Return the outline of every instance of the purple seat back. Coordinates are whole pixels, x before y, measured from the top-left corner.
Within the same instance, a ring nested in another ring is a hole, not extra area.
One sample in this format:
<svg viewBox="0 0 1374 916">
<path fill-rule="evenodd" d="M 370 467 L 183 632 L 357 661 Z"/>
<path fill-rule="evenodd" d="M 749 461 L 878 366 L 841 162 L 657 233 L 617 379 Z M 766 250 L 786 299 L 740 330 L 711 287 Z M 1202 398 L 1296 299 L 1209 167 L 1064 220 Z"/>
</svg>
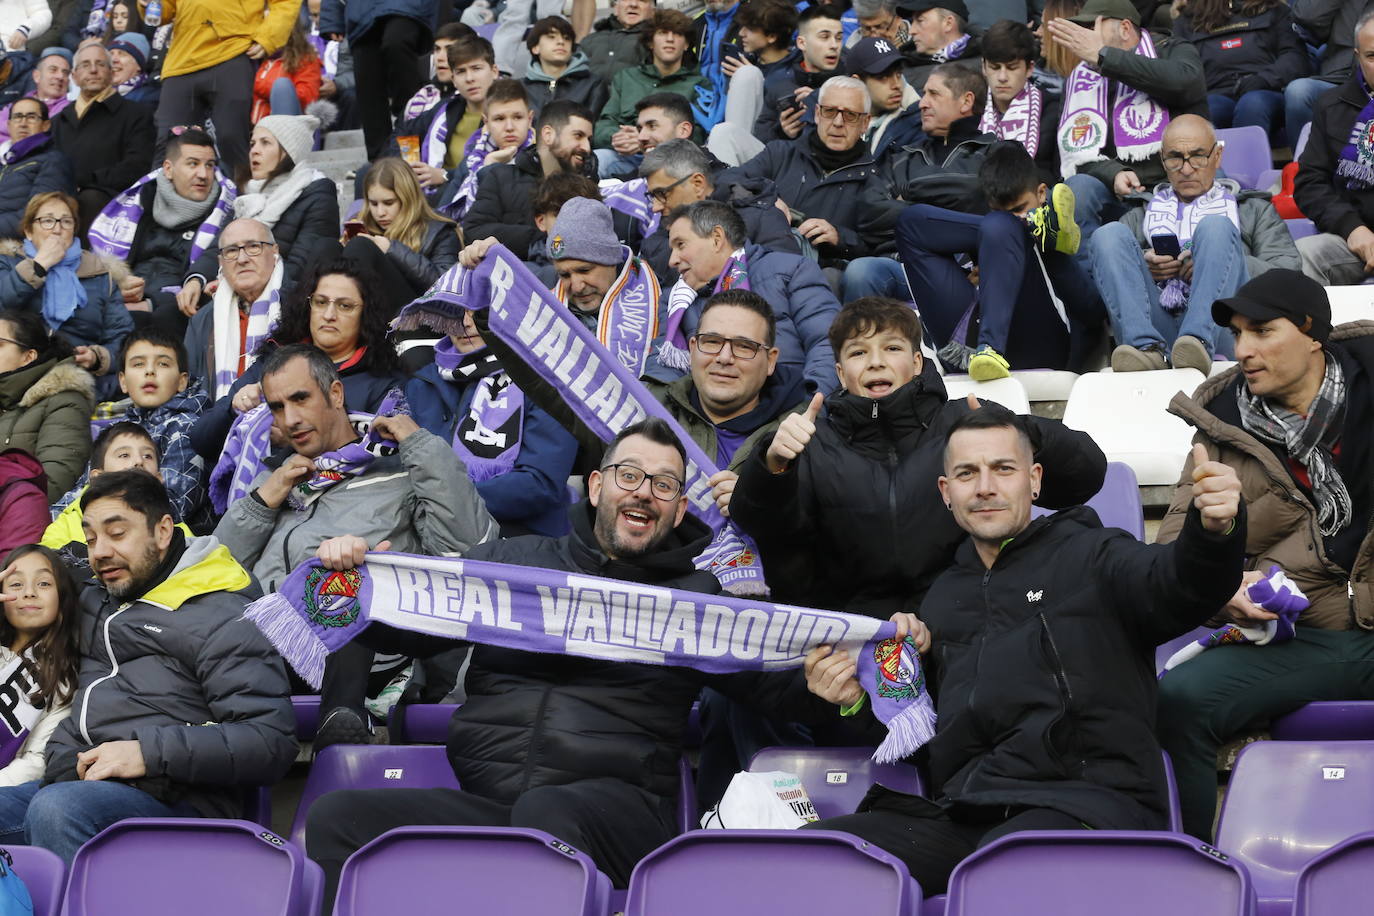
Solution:
<svg viewBox="0 0 1374 916">
<path fill-rule="evenodd" d="M 64 916 L 78 916 L 111 911 L 111 901 L 118 901 L 115 910 L 147 916 L 258 914 L 264 916 L 313 916 L 320 908 L 323 872 L 296 846 L 248 821 L 183 818 L 126 819 L 109 827 L 81 847 L 72 863 L 61 911 Z"/>
<path fill-rule="evenodd" d="M 1167 916 L 1171 914 L 1206 914 L 1210 916 L 1254 916 L 1254 892 L 1244 866 L 1193 838 L 1166 832 L 1083 830 L 1016 832 L 979 849 L 957 866 L 950 879 L 945 916 L 1101 916 Z"/>
<path fill-rule="evenodd" d="M 825 818 L 854 813 L 859 803 L 874 783 L 879 783 L 890 789 L 915 795 L 924 794 L 923 781 L 915 767 L 905 763 L 879 764 L 873 761 L 871 748 L 770 747 L 760 750 L 750 762 L 749 770 L 754 772 L 781 771 L 792 773 L 800 777 L 819 817 Z"/>
<path fill-rule="evenodd" d="M 1217 829 L 1217 846 L 1242 860 L 1252 875 L 1263 911 L 1287 912 L 1287 901 L 1292 899 L 1298 873 L 1318 853 L 1354 835 L 1374 830 L 1374 743 L 1263 741 L 1247 745 L 1237 757 Z"/>
<path fill-rule="evenodd" d="M 1374 873 L 1374 833 L 1366 833 L 1349 839 L 1316 856 L 1303 868 L 1296 882 L 1293 916 L 1363 916 L 1369 912 L 1369 876 Z"/>
<path fill-rule="evenodd" d="M 1270 734 L 1273 739 L 1289 741 L 1374 740 L 1374 701 L 1320 701 L 1307 704 L 1293 712 L 1277 718 L 1271 723 Z"/>
<path fill-rule="evenodd" d="M 8 846 L 3 849 L 10 855 L 15 873 L 23 882 L 32 899 L 34 916 L 58 916 L 60 909 L 66 877 L 66 866 L 62 859 L 54 853 L 44 848 L 29 846 Z"/>
<path fill-rule="evenodd" d="M 1265 129 L 1255 126 L 1216 130 L 1217 139 L 1224 143 L 1220 166 L 1227 176 L 1235 180 L 1244 188 L 1258 188 L 1261 173 L 1273 167 L 1273 159 Z"/>
<path fill-rule="evenodd" d="M 1103 487 L 1085 504 L 1095 510 L 1104 526 L 1122 528 L 1142 542 L 1145 538 L 1143 511 L 1137 479 L 1130 466 L 1122 462 L 1108 462 Z M 1046 515 L 1053 514 L 1053 510 L 1035 506 L 1032 510 L 1032 516 L 1037 518 Z"/>
<path fill-rule="evenodd" d="M 392 707 L 388 720 L 388 731 L 398 743 L 411 744 L 446 744 L 450 720 L 461 704 L 398 704 Z"/>
<path fill-rule="evenodd" d="M 244 819 L 270 829 L 272 812 L 271 801 L 271 788 L 267 786 L 247 787 L 243 790 L 243 815 Z"/>
<path fill-rule="evenodd" d="M 1304 125 L 1293 148 L 1293 157 L 1296 162 L 1304 150 L 1310 136 L 1311 126 L 1310 122 Z"/>
<path fill-rule="evenodd" d="M 833 831 L 697 830 L 673 839 L 642 859 L 632 873 L 624 911 L 627 916 L 751 916 L 779 913 L 831 913 L 870 916 L 920 916 L 921 890 L 902 863 L 893 856 L 849 834 Z"/>
<path fill-rule="evenodd" d="M 403 827 L 385 833 L 350 856 L 342 870 L 333 916 L 371 916 L 392 913 L 414 916 L 447 916 L 456 912 L 512 916 L 536 913 L 548 916 L 604 916 L 610 904 L 611 883 L 585 854 L 542 831 L 532 829 L 457 827 Z"/>
<path fill-rule="evenodd" d="M 1289 231 L 1291 238 L 1295 241 L 1305 237 L 1317 234 L 1316 227 L 1312 220 L 1305 218 L 1289 218 L 1284 220 L 1285 224 Z"/>
<path fill-rule="evenodd" d="M 324 793 L 345 789 L 415 788 L 441 788 L 458 789 L 459 785 L 442 746 L 345 745 L 337 744 L 326 747 L 314 760 L 307 777 L 291 829 L 291 840 L 304 847 L 306 817 L 311 805 Z"/>
<path fill-rule="evenodd" d="M 1194 642 L 1215 629 L 1207 627 L 1199 627 L 1187 633 L 1157 646 L 1155 655 L 1156 669 L 1157 674 L 1162 673 L 1165 664 L 1171 656 L 1191 642 Z"/>
<path fill-rule="evenodd" d="M 296 735 L 299 740 L 304 741 L 312 740 L 316 733 L 320 718 L 320 706 L 321 698 L 317 695 L 292 695 L 291 701 L 296 720 Z"/>
</svg>

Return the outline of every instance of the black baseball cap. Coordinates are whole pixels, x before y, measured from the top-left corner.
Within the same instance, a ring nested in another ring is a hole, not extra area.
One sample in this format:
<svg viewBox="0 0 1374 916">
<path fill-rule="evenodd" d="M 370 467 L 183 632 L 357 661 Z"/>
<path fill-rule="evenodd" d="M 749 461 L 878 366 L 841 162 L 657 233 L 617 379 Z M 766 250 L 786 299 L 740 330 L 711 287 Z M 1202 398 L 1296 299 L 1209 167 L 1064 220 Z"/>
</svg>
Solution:
<svg viewBox="0 0 1374 916">
<path fill-rule="evenodd" d="M 929 9 L 938 8 L 946 10 L 957 15 L 967 22 L 969 18 L 969 12 L 964 0 L 940 0 L 936 2 L 932 0 L 897 0 L 896 9 L 911 16 L 917 16 Z"/>
<path fill-rule="evenodd" d="M 902 63 L 904 59 L 891 42 L 884 37 L 863 37 L 845 52 L 842 68 L 844 73 L 878 76 L 888 72 L 894 67 Z"/>
<path fill-rule="evenodd" d="M 1087 0 L 1078 13 L 1068 17 L 1069 21 L 1091 28 L 1098 17 L 1128 20 L 1138 27 L 1141 25 L 1141 13 L 1130 0 Z"/>
<path fill-rule="evenodd" d="M 1214 301 L 1211 313 L 1216 324 L 1227 328 L 1233 314 L 1239 314 L 1257 321 L 1267 321 L 1278 318 L 1288 318 L 1302 333 L 1322 343 L 1327 340 L 1332 329 L 1330 304 L 1324 287 L 1301 272 L 1289 269 L 1274 269 L 1265 272 L 1241 287 L 1234 296 Z"/>
</svg>

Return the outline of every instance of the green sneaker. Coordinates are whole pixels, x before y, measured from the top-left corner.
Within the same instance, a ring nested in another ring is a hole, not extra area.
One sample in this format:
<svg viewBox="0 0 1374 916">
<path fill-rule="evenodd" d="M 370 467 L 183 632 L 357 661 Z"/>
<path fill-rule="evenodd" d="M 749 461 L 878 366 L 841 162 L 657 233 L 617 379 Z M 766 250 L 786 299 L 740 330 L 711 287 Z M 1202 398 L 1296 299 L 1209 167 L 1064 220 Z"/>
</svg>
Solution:
<svg viewBox="0 0 1374 916">
<path fill-rule="evenodd" d="M 1008 361 L 990 346 L 984 345 L 978 348 L 970 358 L 968 369 L 970 377 L 976 381 L 988 381 L 1010 377 L 1010 367 Z"/>
<path fill-rule="evenodd" d="M 1076 254 L 1081 244 L 1081 231 L 1074 220 L 1075 198 L 1073 191 L 1067 184 L 1061 182 L 1053 188 L 1050 201 L 1027 215 L 1027 221 L 1041 251 L 1047 253 L 1055 251 L 1068 255 Z"/>
</svg>

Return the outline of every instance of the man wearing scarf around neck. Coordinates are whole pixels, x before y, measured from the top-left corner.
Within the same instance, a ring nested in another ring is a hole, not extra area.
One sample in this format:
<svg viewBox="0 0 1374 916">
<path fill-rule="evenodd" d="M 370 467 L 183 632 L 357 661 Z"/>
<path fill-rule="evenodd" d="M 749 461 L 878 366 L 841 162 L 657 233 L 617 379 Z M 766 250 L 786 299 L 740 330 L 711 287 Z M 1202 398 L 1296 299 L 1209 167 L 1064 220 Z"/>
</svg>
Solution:
<svg viewBox="0 0 1374 916">
<path fill-rule="evenodd" d="M 1113 335 L 1119 344 L 1111 359 L 1116 372 L 1191 367 L 1210 375 L 1214 355 L 1231 351 L 1228 335 L 1211 320 L 1214 301 L 1233 295 L 1246 281 L 1274 268 L 1299 269 L 1302 263 L 1289 231 L 1264 192 L 1242 190 L 1233 180 L 1216 178 L 1222 150 L 1210 123 L 1201 118 L 1187 114 L 1172 121 L 1164 134 L 1162 159 L 1170 180 L 1155 187 L 1144 208 L 1135 207 L 1119 221 L 1102 226 L 1091 240 L 1093 276 L 1111 317 Z M 1177 256 L 1155 250 L 1156 238 L 1177 238 L 1181 250 Z"/>
<path fill-rule="evenodd" d="M 980 42 L 969 30 L 969 10 L 964 0 L 909 0 L 897 3 L 900 11 L 910 17 L 908 32 L 910 40 L 901 50 L 907 62 L 906 78 L 918 92 L 922 92 L 926 80 L 935 67 L 948 62 L 958 61 L 974 69 L 979 69 Z"/>
<path fill-rule="evenodd" d="M 20 224 L 26 204 L 33 196 L 50 191 L 74 194 L 75 186 L 70 160 L 56 148 L 49 133 L 51 126 L 47 105 L 38 99 L 20 99 L 6 109 L 11 137 L 0 148 L 0 238 L 14 238 L 21 234 Z"/>
<path fill-rule="evenodd" d="M 306 343 L 281 347 L 263 359 L 262 393 L 276 428 L 288 442 L 288 448 L 271 456 L 249 495 L 233 502 L 215 532 L 265 589 L 272 590 L 300 563 L 315 556 L 328 560 L 361 544 L 388 544 L 397 551 L 427 555 L 459 556 L 478 544 L 496 537 L 499 529 L 450 443 L 423 429 L 405 414 L 375 417 L 363 437 L 345 407 L 343 383 L 328 356 Z M 334 653 L 326 666 L 322 691 L 323 715 L 315 749 L 340 741 L 367 743 L 372 733 L 362 704 L 374 653 L 361 647 Z"/>
<path fill-rule="evenodd" d="M 1355 32 L 1357 65 L 1341 86 L 1322 95 L 1314 110 L 1308 143 L 1303 150 L 1294 189 L 1294 201 L 1315 224 L 1320 234 L 1302 239 L 1298 246 L 1303 258 L 1305 272 L 1324 286 L 1360 284 L 1374 272 L 1374 133 L 1374 20 L 1374 8 L 1362 15 Z"/>
<path fill-rule="evenodd" d="M 996 23 L 982 37 L 982 72 L 988 83 L 988 97 L 980 125 L 983 130 L 1003 139 L 1019 142 L 1035 160 L 1042 173 L 1042 180 L 1051 187 L 1061 179 L 1056 137 L 1060 113 L 1060 98 L 1042 90 L 1032 77 L 1039 50 L 1034 34 L 1025 24 L 1007 20 Z"/>
<path fill-rule="evenodd" d="M 1121 216 L 1127 195 L 1156 185 L 1167 178 L 1159 154 L 1163 133 L 1170 119 L 1185 114 L 1209 117 L 1201 59 L 1191 44 L 1154 36 L 1140 27 L 1140 14 L 1130 0 L 1089 0 L 1074 17 L 1051 20 L 1046 26 L 1052 37 L 1081 60 L 1066 80 L 1058 138 L 1061 172 L 1076 195 L 1075 219 L 1087 241 L 1098 227 Z M 1087 266 L 1088 256 L 1086 244 L 1078 256 Z"/>
<path fill-rule="evenodd" d="M 1333 327 L 1325 289 L 1295 270 L 1273 270 L 1245 284 L 1234 296 L 1214 303 L 1212 317 L 1234 337 L 1237 366 L 1204 382 L 1191 396 L 1176 393 L 1169 410 L 1196 428 L 1195 439 L 1211 458 L 1235 468 L 1248 512 L 1245 575 L 1241 586 L 1209 624 L 1261 625 L 1277 616 L 1254 605 L 1245 589 L 1277 564 L 1310 600 L 1289 641 L 1262 647 L 1229 645 L 1213 648 L 1169 672 L 1160 683 L 1158 721 L 1161 743 L 1170 754 L 1178 784 L 1184 831 L 1209 840 L 1217 796 L 1216 751 L 1221 745 L 1313 700 L 1374 700 L 1374 540 L 1369 533 L 1374 504 L 1371 438 L 1374 422 L 1374 323 L 1363 321 Z M 1180 536 L 1194 467 L 1190 459 L 1155 540 L 1167 544 Z"/>
</svg>

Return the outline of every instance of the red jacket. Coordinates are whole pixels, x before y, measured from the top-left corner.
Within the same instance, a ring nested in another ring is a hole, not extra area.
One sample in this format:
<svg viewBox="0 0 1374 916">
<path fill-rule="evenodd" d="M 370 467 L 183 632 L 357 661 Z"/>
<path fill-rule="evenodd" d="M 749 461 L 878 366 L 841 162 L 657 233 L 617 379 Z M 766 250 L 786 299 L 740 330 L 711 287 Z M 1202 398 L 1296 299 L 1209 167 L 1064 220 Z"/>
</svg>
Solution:
<svg viewBox="0 0 1374 916">
<path fill-rule="evenodd" d="M 42 466 L 34 456 L 21 449 L 8 449 L 0 453 L 0 519 L 4 520 L 0 528 L 0 558 L 19 545 L 38 542 L 51 521 L 47 495 L 47 479 Z"/>
<path fill-rule="evenodd" d="M 251 121 L 255 124 L 263 117 L 271 114 L 270 95 L 272 87 L 277 79 L 285 77 L 292 81 L 302 108 L 319 99 L 322 80 L 322 64 L 318 57 L 312 57 L 304 63 L 293 73 L 287 71 L 281 58 L 266 60 L 259 67 L 255 75 Z"/>
</svg>

